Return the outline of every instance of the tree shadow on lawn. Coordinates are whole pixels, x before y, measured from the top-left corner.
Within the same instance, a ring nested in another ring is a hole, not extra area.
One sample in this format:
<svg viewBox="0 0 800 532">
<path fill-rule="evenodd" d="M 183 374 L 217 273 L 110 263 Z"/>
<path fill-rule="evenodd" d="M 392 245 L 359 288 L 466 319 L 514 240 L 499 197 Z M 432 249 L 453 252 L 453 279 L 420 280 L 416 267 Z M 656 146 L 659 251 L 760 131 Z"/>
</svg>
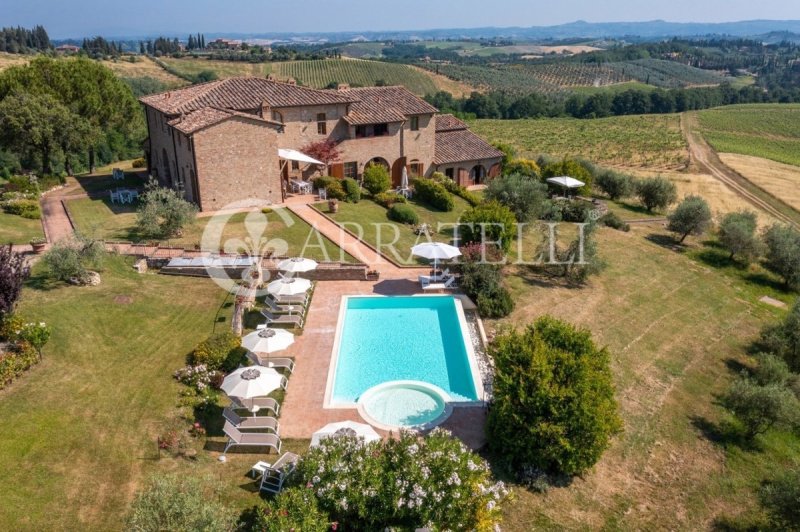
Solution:
<svg viewBox="0 0 800 532">
<path fill-rule="evenodd" d="M 522 279 L 527 285 L 540 288 L 555 288 L 574 289 L 578 290 L 584 288 L 586 284 L 570 283 L 565 277 L 543 271 L 543 266 L 521 266 L 516 269 L 516 277 Z"/>
<path fill-rule="evenodd" d="M 654 218 L 663 217 L 663 215 L 652 211 L 648 211 L 644 206 L 636 204 L 630 204 L 626 202 L 618 201 L 613 201 L 613 203 L 622 209 L 631 213 L 639 215 L 646 218 Z M 605 201 L 612 202 L 606 198 Z"/>
<path fill-rule="evenodd" d="M 661 233 L 652 233 L 645 236 L 645 239 L 659 246 L 674 252 L 682 253 L 687 250 L 687 246 L 678 242 L 673 236 Z"/>
<path fill-rule="evenodd" d="M 118 188 L 139 188 L 144 186 L 146 183 L 145 173 L 135 172 L 125 172 L 125 177 L 121 180 L 114 180 L 112 174 L 90 175 L 86 174 L 74 177 L 82 189 L 92 198 L 100 198 L 110 190 Z"/>
<path fill-rule="evenodd" d="M 65 284 L 60 281 L 57 281 L 49 277 L 45 272 L 32 274 L 25 282 L 25 286 L 32 289 L 40 291 L 51 291 Z"/>
<path fill-rule="evenodd" d="M 731 422 L 726 420 L 716 423 L 702 416 L 690 416 L 690 422 L 706 439 L 713 443 L 722 447 L 735 446 L 745 451 L 760 451 L 761 447 L 755 439 L 748 439 L 741 427 Z"/>
</svg>

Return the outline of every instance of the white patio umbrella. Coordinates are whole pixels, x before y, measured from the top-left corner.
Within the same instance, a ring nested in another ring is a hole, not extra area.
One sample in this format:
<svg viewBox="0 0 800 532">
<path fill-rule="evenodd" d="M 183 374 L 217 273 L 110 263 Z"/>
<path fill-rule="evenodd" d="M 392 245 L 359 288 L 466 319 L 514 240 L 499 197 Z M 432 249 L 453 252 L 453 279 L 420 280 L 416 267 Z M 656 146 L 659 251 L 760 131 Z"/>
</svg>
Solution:
<svg viewBox="0 0 800 532">
<path fill-rule="evenodd" d="M 300 273 L 310 271 L 316 269 L 319 263 L 311 259 L 300 257 L 293 257 L 279 262 L 277 266 L 280 270 L 293 273 Z"/>
<path fill-rule="evenodd" d="M 405 190 L 409 188 L 409 180 L 407 168 L 405 166 L 402 168 L 400 189 Z"/>
<path fill-rule="evenodd" d="M 545 180 L 549 183 L 561 186 L 566 190 L 584 187 L 585 183 L 581 181 L 568 176 L 560 176 L 556 177 L 548 178 Z"/>
<path fill-rule="evenodd" d="M 412 255 L 434 260 L 434 271 L 439 260 L 448 260 L 460 256 L 461 253 L 457 247 L 448 244 L 437 242 L 430 242 L 416 245 L 411 248 Z"/>
<path fill-rule="evenodd" d="M 283 350 L 287 348 L 295 342 L 295 335 L 284 329 L 278 329 L 266 328 L 261 330 L 250 333 L 242 338 L 242 346 L 255 353 L 271 353 Z"/>
<path fill-rule="evenodd" d="M 235 370 L 224 378 L 223 382 L 220 388 L 229 396 L 245 399 L 250 399 L 256 397 L 262 397 L 281 387 L 284 377 L 274 369 L 261 367 L 243 367 Z"/>
<path fill-rule="evenodd" d="M 270 294 L 278 296 L 285 296 L 296 295 L 304 293 L 311 288 L 311 282 L 307 279 L 295 277 L 284 277 L 271 282 L 267 286 L 267 290 Z"/>
<path fill-rule="evenodd" d="M 352 421 L 342 421 L 344 422 L 331 423 L 318 430 L 312 435 L 311 446 L 318 446 L 323 439 L 340 436 L 355 436 L 367 443 L 380 440 L 381 436 L 369 425 Z"/>
</svg>

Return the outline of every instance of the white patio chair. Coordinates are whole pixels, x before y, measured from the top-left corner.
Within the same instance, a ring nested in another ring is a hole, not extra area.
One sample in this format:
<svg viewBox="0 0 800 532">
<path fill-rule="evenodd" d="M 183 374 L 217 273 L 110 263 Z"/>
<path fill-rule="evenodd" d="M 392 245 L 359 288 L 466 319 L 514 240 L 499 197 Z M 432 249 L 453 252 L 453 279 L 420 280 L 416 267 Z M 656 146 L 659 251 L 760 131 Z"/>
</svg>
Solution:
<svg viewBox="0 0 800 532">
<path fill-rule="evenodd" d="M 327 198 L 327 189 L 325 188 L 322 188 L 318 189 L 318 196 L 320 200 L 326 200 Z"/>
<path fill-rule="evenodd" d="M 275 463 L 265 469 L 262 475 L 259 491 L 266 491 L 270 493 L 276 494 L 281 491 L 283 485 L 287 477 L 292 474 L 300 457 L 296 454 L 287 452 L 282 455 Z"/>
</svg>

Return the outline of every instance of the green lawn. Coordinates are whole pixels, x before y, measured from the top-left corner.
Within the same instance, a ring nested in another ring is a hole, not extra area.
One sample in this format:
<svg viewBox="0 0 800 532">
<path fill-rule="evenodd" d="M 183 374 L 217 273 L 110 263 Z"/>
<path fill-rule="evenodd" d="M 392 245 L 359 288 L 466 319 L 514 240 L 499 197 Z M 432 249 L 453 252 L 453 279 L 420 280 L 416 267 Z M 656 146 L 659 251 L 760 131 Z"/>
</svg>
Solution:
<svg viewBox="0 0 800 532">
<path fill-rule="evenodd" d="M 181 386 L 172 379 L 173 371 L 184 365 L 187 352 L 210 333 L 230 327 L 231 302 L 226 293 L 210 280 L 134 273 L 130 259 L 114 258 L 107 260 L 99 287 L 75 287 L 49 282 L 36 275 L 27 283 L 18 312 L 29 319 L 46 321 L 53 329 L 53 336 L 44 351 L 44 361 L 0 393 L 0 417 L 4 424 L 0 447 L 0 530 L 121 530 L 122 522 L 134 492 L 146 476 L 155 472 L 177 472 L 188 475 L 210 475 L 224 487 L 224 500 L 243 509 L 259 501 L 245 475 L 251 465 L 264 455 L 230 453 L 227 464 L 219 464 L 202 447 L 218 449 L 221 434 L 211 431 L 212 442 L 195 441 L 200 456 L 193 461 L 158 456 L 155 438 L 177 424 L 186 425 L 178 416 L 192 414 L 187 408 L 179 409 Z M 307 448 L 306 441 L 285 441 L 284 449 L 298 451 Z M 120 295 L 131 299 L 120 303 Z"/>
<path fill-rule="evenodd" d="M 242 249 L 253 251 L 248 239 L 261 239 L 263 249 L 272 249 L 278 254 L 301 255 L 318 260 L 356 262 L 349 254 L 342 255 L 340 248 L 316 232 L 306 223 L 288 210 L 277 209 L 266 215 L 267 225 L 263 232 L 259 222 L 263 221 L 264 215 L 257 211 L 250 213 L 238 213 L 223 217 L 199 217 L 193 225 L 185 229 L 182 237 L 161 241 L 166 245 L 192 248 L 199 246 L 203 249 L 218 251 L 221 244 L 229 253 Z M 68 208 L 77 229 L 102 239 L 111 240 L 143 241 L 135 227 L 136 218 L 135 207 L 130 205 L 116 205 L 107 200 L 83 198 L 69 201 Z M 248 215 L 252 221 L 248 223 Z"/>
<path fill-rule="evenodd" d="M 358 204 L 339 202 L 339 213 L 333 214 L 328 212 L 327 204 L 321 203 L 314 205 L 318 209 L 374 247 L 380 244 L 382 252 L 397 262 L 403 264 L 426 264 L 430 261 L 410 257 L 410 248 L 418 243 L 426 241 L 424 236 L 415 235 L 410 226 L 391 221 L 387 218 L 386 209 L 368 199 L 362 199 Z M 427 223 L 436 230 L 442 224 L 454 224 L 469 206 L 465 200 L 455 196 L 455 210 L 448 212 L 437 211 L 412 199 L 408 204 L 418 213 L 420 223 Z M 440 230 L 433 236 L 433 240 L 451 242 L 453 235 L 453 226 L 442 225 Z"/>
<path fill-rule="evenodd" d="M 31 239 L 44 236 L 41 220 L 32 220 L 24 218 L 20 216 L 9 214 L 0 211 L 0 243 L 27 244 Z"/>
</svg>

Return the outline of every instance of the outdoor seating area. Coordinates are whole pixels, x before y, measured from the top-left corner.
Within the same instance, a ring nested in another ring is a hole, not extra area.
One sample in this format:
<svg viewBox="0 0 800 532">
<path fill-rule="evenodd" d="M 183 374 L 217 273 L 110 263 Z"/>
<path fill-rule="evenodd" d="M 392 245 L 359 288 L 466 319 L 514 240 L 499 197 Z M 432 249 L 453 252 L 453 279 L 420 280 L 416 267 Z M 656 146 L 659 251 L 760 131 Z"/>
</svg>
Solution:
<svg viewBox="0 0 800 532">
<path fill-rule="evenodd" d="M 312 193 L 312 183 L 308 181 L 293 179 L 290 182 L 291 189 L 293 193 L 308 194 Z"/>
<path fill-rule="evenodd" d="M 117 180 L 123 180 L 125 179 L 125 175 L 123 170 L 119 168 L 113 168 L 112 171 L 112 179 L 116 181 Z"/>
<path fill-rule="evenodd" d="M 451 273 L 449 267 L 442 271 L 437 268 L 439 260 L 451 260 L 461 255 L 459 249 L 454 246 L 438 242 L 431 242 L 416 245 L 412 249 L 412 255 L 420 257 L 434 260 L 433 270 L 430 275 L 419 275 L 418 280 L 421 287 L 424 292 L 438 292 L 452 290 L 458 288 L 455 275 Z"/>
<path fill-rule="evenodd" d="M 119 188 L 109 191 L 110 199 L 112 203 L 127 204 L 132 204 L 134 200 L 138 200 L 139 194 L 136 189 Z"/>
</svg>

